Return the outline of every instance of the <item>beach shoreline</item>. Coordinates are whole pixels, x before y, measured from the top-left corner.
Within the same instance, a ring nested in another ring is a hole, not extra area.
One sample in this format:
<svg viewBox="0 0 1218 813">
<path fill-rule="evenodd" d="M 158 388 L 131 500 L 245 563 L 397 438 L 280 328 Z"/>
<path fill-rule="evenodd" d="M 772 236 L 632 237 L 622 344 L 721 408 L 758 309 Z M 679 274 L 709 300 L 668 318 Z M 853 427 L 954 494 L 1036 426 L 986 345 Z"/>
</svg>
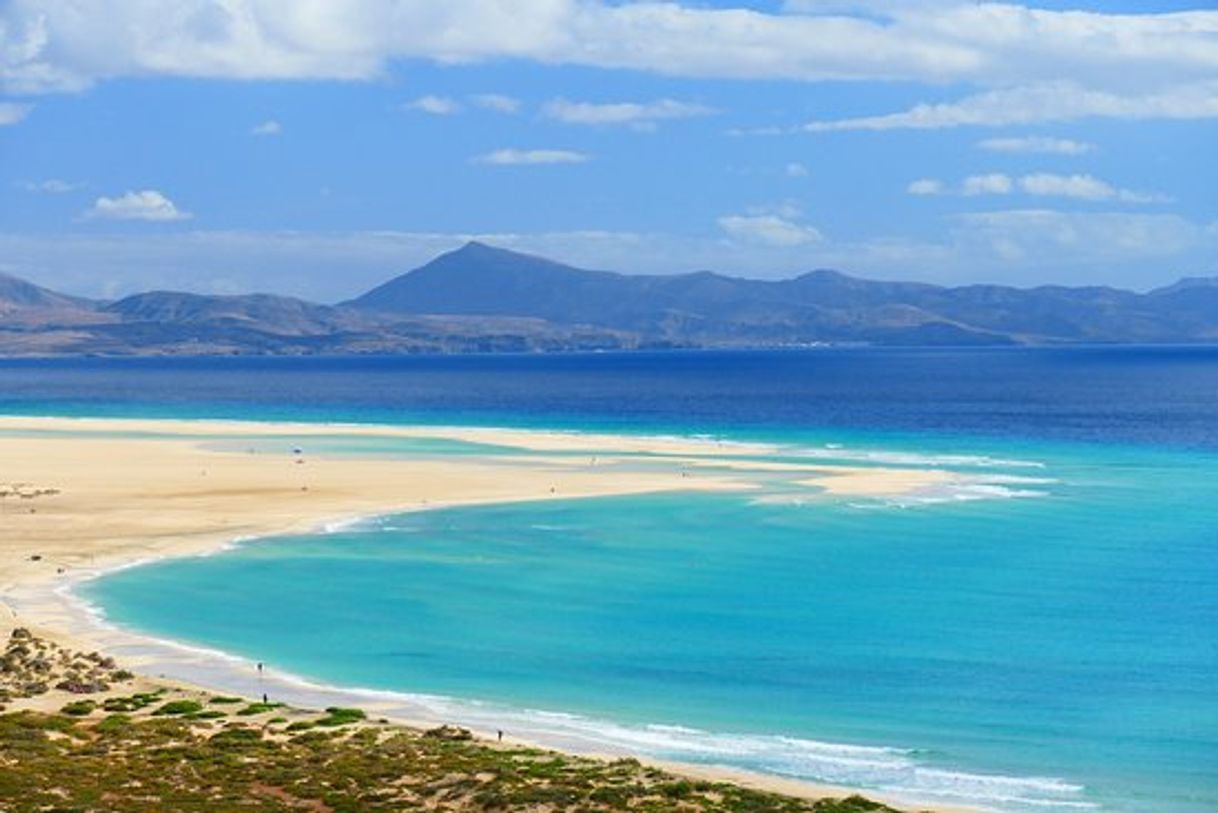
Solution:
<svg viewBox="0 0 1218 813">
<path fill-rule="evenodd" d="M 233 675 L 251 677 L 252 663 L 235 656 L 133 633 L 108 624 L 72 592 L 77 584 L 115 570 L 162 559 L 215 554 L 239 543 L 287 534 L 319 532 L 327 526 L 390 513 L 463 505 L 683 491 L 747 491 L 757 487 L 755 477 L 775 469 L 727 458 L 771 452 L 770 446 L 701 439 L 507 429 L 201 421 L 0 417 L 0 457 L 6 461 L 0 488 L 7 488 L 0 538 L 0 634 L 21 625 L 74 650 L 112 653 L 139 673 L 188 687 L 217 688 L 256 697 L 272 685 L 277 696 L 310 708 L 350 699 L 351 692 L 289 675 L 263 675 L 244 685 Z M 817 464 L 783 467 L 809 495 L 896 497 L 940 486 L 954 475 L 936 469 L 866 468 Z M 312 454 L 308 440 L 333 437 L 436 438 L 500 446 L 517 451 L 490 459 L 381 459 Z M 805 798 L 849 795 L 853 790 L 733 769 L 647 760 L 682 773 L 712 777 Z M 218 439 L 237 441 L 256 437 L 282 439 L 285 446 L 277 452 L 217 450 L 203 444 Z M 385 715 L 414 728 L 446 722 L 443 703 L 438 710 L 419 702 L 415 711 Z M 576 753 L 599 753 L 573 742 L 537 743 Z M 482 736 L 493 736 L 497 725 L 475 727 Z M 364 703 L 375 714 L 388 708 Z M 367 701 L 373 693 L 354 690 Z"/>
</svg>

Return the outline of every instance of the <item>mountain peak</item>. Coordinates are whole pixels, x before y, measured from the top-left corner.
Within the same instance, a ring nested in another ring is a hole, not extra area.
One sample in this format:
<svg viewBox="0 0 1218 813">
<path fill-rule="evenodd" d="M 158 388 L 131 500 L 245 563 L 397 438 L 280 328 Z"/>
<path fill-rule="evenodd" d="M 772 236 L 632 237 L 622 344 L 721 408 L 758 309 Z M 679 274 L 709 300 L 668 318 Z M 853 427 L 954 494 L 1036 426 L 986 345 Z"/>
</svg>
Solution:
<svg viewBox="0 0 1218 813">
<path fill-rule="evenodd" d="M 95 304 L 84 299 L 59 293 L 0 271 L 0 308 L 7 310 L 18 308 L 42 308 L 47 309 L 64 308 L 75 309 L 79 308 L 90 309 Z"/>
<path fill-rule="evenodd" d="M 1152 290 L 1149 295 L 1159 295 L 1175 293 L 1181 291 L 1200 289 L 1209 289 L 1218 288 L 1218 276 L 1202 277 L 1198 276 L 1184 277 L 1172 284 Z"/>
<path fill-rule="evenodd" d="M 446 254 L 465 254 L 496 253 L 500 252 L 513 253 L 506 249 L 500 248 L 478 240 L 469 240 L 460 247 L 449 252 Z"/>
<path fill-rule="evenodd" d="M 489 245 L 478 241 L 471 241 L 457 249 L 441 255 L 422 266 L 399 276 L 348 303 L 375 310 L 421 314 L 446 314 L 516 316 L 525 313 L 561 321 L 578 317 L 578 308 L 568 313 L 564 308 L 591 301 L 601 304 L 611 297 L 606 287 L 620 279 L 620 275 L 579 269 L 545 258 Z M 597 289 L 596 296 L 587 292 L 589 286 Z M 576 297 L 568 296 L 573 289 L 581 292 Z"/>
<path fill-rule="evenodd" d="M 833 269 L 823 268 L 819 268 L 804 273 L 798 276 L 795 280 L 802 281 L 843 282 L 854 282 L 858 279 Z"/>
<path fill-rule="evenodd" d="M 518 266 L 533 264 L 548 266 L 562 266 L 561 263 L 535 255 L 493 245 L 477 240 L 470 240 L 458 248 L 440 255 L 417 270 L 422 270 L 438 264 L 443 265 L 458 261 L 465 263 L 489 263 L 514 264 Z"/>
</svg>

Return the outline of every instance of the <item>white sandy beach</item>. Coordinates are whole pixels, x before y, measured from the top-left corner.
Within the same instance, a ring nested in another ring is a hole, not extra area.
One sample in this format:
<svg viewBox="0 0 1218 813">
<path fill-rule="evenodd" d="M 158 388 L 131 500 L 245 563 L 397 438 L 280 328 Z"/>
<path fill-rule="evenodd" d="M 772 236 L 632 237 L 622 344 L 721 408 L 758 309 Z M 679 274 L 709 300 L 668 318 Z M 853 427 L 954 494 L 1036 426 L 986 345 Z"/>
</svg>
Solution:
<svg viewBox="0 0 1218 813">
<path fill-rule="evenodd" d="M 623 436 L 483 428 L 399 427 L 203 421 L 0 417 L 0 494 L 4 521 L 0 528 L 0 587 L 53 580 L 64 571 L 113 567 L 135 559 L 204 552 L 237 538 L 305 530 L 336 519 L 443 505 L 616 495 L 674 490 L 750 489 L 757 474 L 775 471 L 800 474 L 809 491 L 854 496 L 898 496 L 941 485 L 954 475 L 938 470 L 783 464 L 734 460 L 729 455 L 764 454 L 773 450 L 761 444 L 725 444 L 712 440 Z M 316 438 L 444 438 L 520 449 L 521 457 L 422 459 L 321 456 L 308 453 L 309 439 Z M 239 441 L 254 437 L 284 439 L 280 453 L 224 451 L 204 447 L 203 441 Z M 654 464 L 627 470 L 618 465 L 642 462 Z M 587 455 L 560 457 L 546 452 L 583 453 Z"/>
<path fill-rule="evenodd" d="M 147 674 L 159 674 L 170 656 L 192 663 L 188 679 L 209 687 L 234 671 L 217 653 L 187 652 L 102 626 L 71 599 L 66 587 L 99 572 L 154 558 L 202 554 L 218 550 L 238 539 L 314 529 L 330 522 L 383 513 L 463 504 L 618 495 L 679 490 L 750 490 L 760 477 L 778 470 L 794 476 L 810 495 L 896 497 L 941 485 L 955 476 L 945 471 L 756 463 L 728 457 L 771 452 L 760 444 L 724 444 L 712 439 L 659 438 L 481 428 L 342 426 L 308 424 L 0 417 L 0 581 L 0 636 L 19 624 L 77 650 L 105 650 Z M 440 438 L 510 447 L 520 452 L 487 457 L 361 457 L 313 454 L 309 442 L 321 438 Z M 743 779 L 789 794 L 820 796 L 843 791 L 749 775 Z M 277 692 L 300 702 L 325 702 L 325 689 L 285 677 Z M 443 714 L 443 707 L 413 709 L 410 722 L 431 722 Z M 257 451 L 232 442 L 256 437 L 263 439 Z M 265 438 L 283 439 L 278 451 L 266 451 Z M 254 682 L 221 689 L 257 691 Z M 741 773 L 727 770 L 719 776 L 741 782 Z"/>
</svg>

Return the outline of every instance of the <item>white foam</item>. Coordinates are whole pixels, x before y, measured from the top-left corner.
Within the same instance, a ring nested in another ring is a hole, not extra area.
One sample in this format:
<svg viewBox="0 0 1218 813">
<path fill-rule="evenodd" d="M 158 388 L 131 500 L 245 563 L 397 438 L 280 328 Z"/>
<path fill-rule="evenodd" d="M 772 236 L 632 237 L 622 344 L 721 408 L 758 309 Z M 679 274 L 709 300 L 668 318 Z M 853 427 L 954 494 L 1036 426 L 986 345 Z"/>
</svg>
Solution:
<svg viewBox="0 0 1218 813">
<path fill-rule="evenodd" d="M 322 523 L 317 533 L 328 535 L 370 529 L 376 524 L 376 517 L 359 516 Z"/>
<path fill-rule="evenodd" d="M 801 447 L 785 450 L 784 454 L 815 459 L 916 467 L 1018 468 L 1045 468 L 1045 463 L 1038 461 L 1001 458 L 984 455 L 919 453 L 894 450 L 870 449 L 853 449 L 837 444 L 828 444 L 822 448 Z"/>
<path fill-rule="evenodd" d="M 889 501 L 899 506 L 929 505 L 945 503 L 956 503 L 983 500 L 998 500 L 1023 499 L 1047 497 L 1051 493 L 1043 490 L 1014 488 L 984 480 L 970 480 L 966 479 L 931 488 Z"/>
<path fill-rule="evenodd" d="M 476 704 L 444 698 L 428 698 L 429 705 L 457 720 L 482 729 L 506 729 L 529 739 L 567 749 L 616 754 L 635 754 L 676 761 L 729 766 L 823 783 L 867 789 L 906 798 L 915 803 L 958 802 L 996 811 L 1049 810 L 1073 810 L 1099 807 L 1082 797 L 1083 787 L 1058 778 L 991 775 L 936 769 L 920 763 L 914 751 L 895 748 L 834 743 L 788 736 L 716 733 L 680 725 L 629 725 L 550 711 L 508 709 L 489 704 Z"/>
<path fill-rule="evenodd" d="M 955 474 L 946 481 L 896 494 L 854 499 L 846 503 L 849 507 L 862 510 L 903 509 L 986 500 L 1027 499 L 1049 497 L 1053 493 L 1043 488 L 1030 488 L 1026 486 L 1043 486 L 1059 483 L 1056 479 L 1044 477 L 1024 477 L 1012 475 L 986 473 L 982 474 Z M 832 494 L 818 494 L 814 497 L 798 493 L 778 492 L 753 497 L 749 502 L 753 505 L 781 505 L 799 507 L 811 503 L 822 503 L 827 499 L 835 499 Z"/>
</svg>

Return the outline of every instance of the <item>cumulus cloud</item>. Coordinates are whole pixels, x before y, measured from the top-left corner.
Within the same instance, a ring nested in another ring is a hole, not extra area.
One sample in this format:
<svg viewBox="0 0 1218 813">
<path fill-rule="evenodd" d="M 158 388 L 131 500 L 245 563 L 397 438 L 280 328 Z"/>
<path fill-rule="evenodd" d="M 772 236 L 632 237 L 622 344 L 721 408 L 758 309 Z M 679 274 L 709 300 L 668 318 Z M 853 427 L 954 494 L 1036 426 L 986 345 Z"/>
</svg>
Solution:
<svg viewBox="0 0 1218 813">
<path fill-rule="evenodd" d="M 268 120 L 255 125 L 250 131 L 252 135 L 259 136 L 274 136 L 282 133 L 282 126 L 278 121 L 272 120 Z"/>
<path fill-rule="evenodd" d="M 528 150 L 508 148 L 504 148 L 475 156 L 470 160 L 474 163 L 496 165 L 524 165 L 569 164 L 582 163 L 588 160 L 587 154 L 574 151 L 557 149 L 532 149 Z"/>
<path fill-rule="evenodd" d="M 1097 201 L 1117 201 L 1131 203 L 1157 203 L 1169 201 L 1165 196 L 1118 188 L 1107 182 L 1087 174 L 1062 175 L 1047 173 L 1036 173 L 1023 176 L 1019 180 L 1020 187 L 1026 194 L 1045 196 L 1055 196 Z"/>
<path fill-rule="evenodd" d="M 718 226 L 730 238 L 744 242 L 776 247 L 793 247 L 822 242 L 824 238 L 818 229 L 801 221 L 801 211 L 793 203 L 782 203 L 770 206 L 753 207 L 742 214 L 725 215 L 717 219 Z"/>
<path fill-rule="evenodd" d="M 7 102 L 0 102 L 0 126 L 6 126 L 16 124 L 24 120 L 32 109 L 32 105 Z M 0 38 L 4 32 L 0 28 Z"/>
<path fill-rule="evenodd" d="M 1025 174 L 1017 178 L 1001 173 L 966 176 L 955 189 L 938 179 L 918 179 L 908 185 L 907 192 L 912 195 L 933 195 L 956 194 L 967 196 L 994 195 L 1007 195 L 1017 192 L 1033 196 L 1070 198 L 1091 201 L 1106 201 L 1126 203 L 1170 203 L 1170 198 L 1160 194 L 1146 193 L 1122 188 L 1088 174 L 1064 175 L 1044 172 Z"/>
<path fill-rule="evenodd" d="M 434 115 L 446 116 L 460 112 L 462 107 L 456 100 L 446 97 L 431 95 L 425 95 L 405 104 L 405 109 L 418 111 Z"/>
<path fill-rule="evenodd" d="M 129 191 L 118 197 L 98 197 L 91 208 L 85 213 L 85 217 L 93 219 L 157 221 L 162 222 L 185 220 L 193 216 L 189 213 L 178 209 L 174 203 L 157 190 L 143 190 L 141 191 Z"/>
<path fill-rule="evenodd" d="M 0 83 L 11 93 L 79 90 L 104 79 L 150 75 L 248 79 L 376 79 L 397 59 L 427 59 L 448 64 L 506 58 L 700 78 L 905 81 L 970 84 L 986 91 L 963 99 L 869 118 L 813 123 L 811 129 L 961 126 L 965 124 L 1008 124 L 1098 116 L 1130 118 L 1193 118 L 1218 116 L 1214 79 L 1218 64 L 1218 11 L 1131 14 L 1037 9 L 1011 2 L 848 3 L 790 2 L 780 12 L 676 2 L 614 2 L 610 0 L 334 0 L 291 4 L 269 0 L 114 0 L 90 14 L 78 4 L 11 0 L 0 11 Z"/>
<path fill-rule="evenodd" d="M 480 108 L 503 114 L 514 114 L 520 111 L 521 101 L 508 95 L 493 93 L 477 94 L 470 97 L 470 102 Z"/>
<path fill-rule="evenodd" d="M 1090 152 L 1095 148 L 1093 144 L 1068 139 L 1036 136 L 1006 137 L 985 139 L 978 142 L 976 146 L 980 149 L 993 152 L 1074 155 L 1080 155 Z"/>
<path fill-rule="evenodd" d="M 679 119 L 710 115 L 716 112 L 713 108 L 702 105 L 667 99 L 644 103 L 632 102 L 604 103 L 575 102 L 564 99 L 555 99 L 544 106 L 543 113 L 546 117 L 568 124 L 591 125 L 651 125 L 663 120 Z"/>
<path fill-rule="evenodd" d="M 1013 182 L 1009 176 L 999 173 L 991 173 L 982 175 L 975 175 L 965 178 L 961 185 L 961 194 L 966 196 L 987 195 L 998 195 L 1009 194 L 1013 188 Z"/>
<path fill-rule="evenodd" d="M 913 180 L 906 188 L 907 194 L 918 196 L 933 196 L 945 194 L 946 187 L 942 180 L 927 178 Z"/>
</svg>

